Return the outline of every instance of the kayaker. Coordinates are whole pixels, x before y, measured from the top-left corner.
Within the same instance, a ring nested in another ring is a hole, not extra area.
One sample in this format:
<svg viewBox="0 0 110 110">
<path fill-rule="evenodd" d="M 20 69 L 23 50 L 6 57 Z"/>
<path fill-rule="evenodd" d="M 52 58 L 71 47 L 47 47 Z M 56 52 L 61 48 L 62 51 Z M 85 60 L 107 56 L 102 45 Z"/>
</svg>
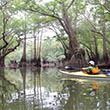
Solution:
<svg viewBox="0 0 110 110">
<path fill-rule="evenodd" d="M 91 74 L 96 75 L 94 74 L 99 74 L 99 70 L 100 71 L 98 67 L 96 66 L 94 61 L 90 60 L 92 61 L 89 61 L 89 66 L 85 68 L 82 68 L 82 71 L 88 73 L 86 74 Z"/>
</svg>

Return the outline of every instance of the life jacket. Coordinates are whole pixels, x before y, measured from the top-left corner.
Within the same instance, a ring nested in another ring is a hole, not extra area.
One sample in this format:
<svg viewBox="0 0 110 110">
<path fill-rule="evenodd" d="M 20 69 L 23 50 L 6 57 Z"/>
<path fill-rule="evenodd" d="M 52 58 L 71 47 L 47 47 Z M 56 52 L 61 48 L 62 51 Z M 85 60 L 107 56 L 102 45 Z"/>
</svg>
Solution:
<svg viewBox="0 0 110 110">
<path fill-rule="evenodd" d="M 95 67 L 92 69 L 92 73 L 95 74 L 99 73 L 99 71 L 100 71 L 98 67 Z"/>
</svg>

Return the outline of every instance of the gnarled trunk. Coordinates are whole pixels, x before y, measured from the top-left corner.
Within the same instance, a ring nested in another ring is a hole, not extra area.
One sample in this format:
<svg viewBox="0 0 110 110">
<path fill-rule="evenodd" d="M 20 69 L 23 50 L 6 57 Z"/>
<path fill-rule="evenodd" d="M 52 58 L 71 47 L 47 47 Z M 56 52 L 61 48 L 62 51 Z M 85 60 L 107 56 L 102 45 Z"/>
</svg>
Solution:
<svg viewBox="0 0 110 110">
<path fill-rule="evenodd" d="M 63 27 L 69 38 L 69 48 L 68 52 L 66 56 L 67 56 L 67 60 L 69 60 L 69 64 L 71 65 L 80 66 L 80 67 L 84 65 L 86 63 L 85 58 L 85 53 L 84 49 L 80 48 L 80 45 L 77 39 L 76 32 L 72 25 L 71 20 L 68 15 L 68 13 L 65 9 L 64 7 L 62 11 L 63 15 L 63 22 L 60 21 L 60 22 Z"/>
</svg>

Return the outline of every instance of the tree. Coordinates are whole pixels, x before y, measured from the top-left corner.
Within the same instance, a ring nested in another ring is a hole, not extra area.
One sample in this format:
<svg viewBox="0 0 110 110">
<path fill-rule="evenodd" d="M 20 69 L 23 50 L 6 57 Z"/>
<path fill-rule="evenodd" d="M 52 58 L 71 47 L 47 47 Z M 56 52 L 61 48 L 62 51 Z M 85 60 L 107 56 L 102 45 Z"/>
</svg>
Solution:
<svg viewBox="0 0 110 110">
<path fill-rule="evenodd" d="M 19 34 L 16 33 L 10 25 L 12 24 L 9 23 L 9 19 L 10 20 L 12 15 L 14 12 L 9 8 L 11 4 L 7 1 L 1 1 L 1 7 L 0 5 L 1 9 L 0 7 L 1 20 L 0 35 L 1 33 L 0 38 L 0 45 L 1 43 L 0 48 L 0 65 L 2 68 L 5 64 L 4 63 L 5 58 L 8 54 L 12 52 L 20 45 L 20 41 Z M 12 23 L 15 21 L 11 22 Z"/>
<path fill-rule="evenodd" d="M 109 4 L 108 6 L 109 2 L 108 0 L 107 1 L 103 1 L 103 4 L 102 1 L 93 1 L 89 3 L 93 6 L 91 9 L 92 12 L 93 10 L 92 14 L 93 12 L 92 16 L 93 14 L 93 18 L 95 18 L 95 25 L 93 25 L 93 29 L 91 30 L 95 35 L 96 37 L 96 34 L 100 36 L 101 38 L 99 39 L 102 39 L 103 45 L 102 44 L 103 52 L 103 62 L 107 63 L 109 60 L 107 48 L 107 42 L 109 42 L 109 40 L 107 38 L 107 31 L 109 27 L 108 28 L 108 24 L 109 20 L 108 21 L 109 13 L 109 9 L 108 11 Z"/>
<path fill-rule="evenodd" d="M 23 49 L 23 53 L 19 66 L 26 66 L 27 61 L 26 58 L 26 46 L 27 40 L 26 42 L 27 36 L 27 22 L 28 24 L 27 20 L 27 16 L 25 12 L 24 14 L 24 18 L 25 16 L 24 21 L 24 22 L 22 26 L 23 26 L 22 29 L 24 37 L 23 39 L 24 43 L 22 44 L 24 44 Z"/>
<path fill-rule="evenodd" d="M 65 0 L 66 1 L 61 0 L 63 1 L 59 0 L 61 1 L 56 0 L 58 1 L 53 1 L 49 3 L 45 4 L 42 5 L 36 2 L 29 1 L 29 3 L 27 5 L 29 6 L 27 7 L 30 11 L 39 13 L 42 16 L 48 16 L 54 18 L 59 21 L 60 25 L 64 28 L 63 29 L 68 36 L 69 42 L 69 46 L 67 56 L 67 60 L 69 60 L 73 61 L 70 63 L 74 63 L 78 65 L 83 63 L 84 65 L 85 61 L 85 57 L 84 59 L 85 55 L 84 57 L 85 53 L 84 51 L 81 47 L 80 49 L 80 45 L 77 38 L 76 31 L 73 24 L 72 23 L 71 17 L 69 13 L 69 11 L 71 8 L 74 2 L 74 0 L 72 0 L 69 2 Z M 74 59 L 75 60 L 71 60 L 72 59 L 70 58 Z"/>
<path fill-rule="evenodd" d="M 40 18 L 38 14 L 36 13 L 29 13 L 30 17 L 29 16 L 31 28 L 33 39 L 34 55 L 31 60 L 32 63 L 37 66 L 41 66 L 41 58 L 40 53 L 41 55 L 41 50 L 42 36 L 42 31 L 44 26 L 42 25 L 44 22 L 43 23 L 44 19 L 45 18 Z"/>
</svg>

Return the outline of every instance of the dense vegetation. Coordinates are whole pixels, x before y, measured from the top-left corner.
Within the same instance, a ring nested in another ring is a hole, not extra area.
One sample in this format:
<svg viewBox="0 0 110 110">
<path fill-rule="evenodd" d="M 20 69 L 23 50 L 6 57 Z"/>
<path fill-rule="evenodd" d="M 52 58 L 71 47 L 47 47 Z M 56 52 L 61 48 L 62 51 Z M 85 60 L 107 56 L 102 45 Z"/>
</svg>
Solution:
<svg viewBox="0 0 110 110">
<path fill-rule="evenodd" d="M 41 61 L 55 61 L 64 60 L 68 60 L 70 64 L 77 64 L 84 65 L 88 59 L 94 59 L 98 63 L 109 63 L 110 47 L 110 36 L 109 38 L 110 30 L 110 0 L 50 0 L 46 1 L 42 0 L 1 0 L 0 3 L 0 32 L 0 66 L 5 66 L 5 61 L 9 62 L 13 60 L 19 61 L 19 65 L 24 65 L 28 62 L 37 63 L 39 66 Z M 48 35 L 44 33 L 48 31 Z"/>
</svg>

